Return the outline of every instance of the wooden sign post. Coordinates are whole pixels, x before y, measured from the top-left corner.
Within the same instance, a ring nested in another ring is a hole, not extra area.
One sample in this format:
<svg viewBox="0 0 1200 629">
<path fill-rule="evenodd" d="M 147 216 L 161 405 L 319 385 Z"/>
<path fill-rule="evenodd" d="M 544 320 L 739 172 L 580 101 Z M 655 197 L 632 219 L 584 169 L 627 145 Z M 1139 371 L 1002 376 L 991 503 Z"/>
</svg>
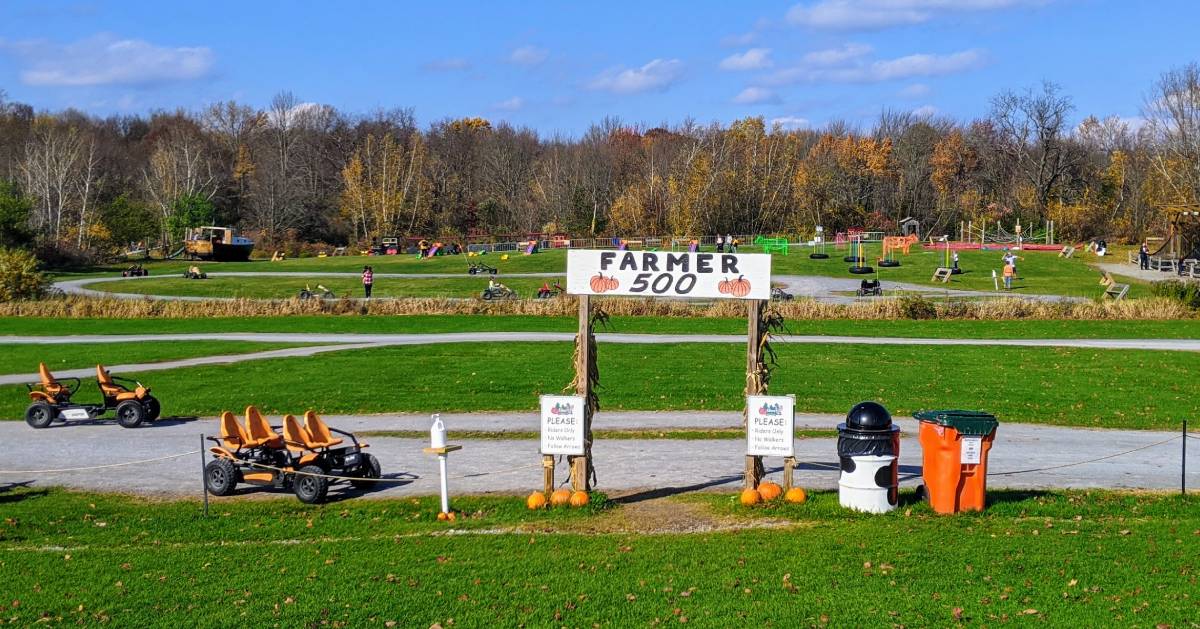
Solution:
<svg viewBox="0 0 1200 629">
<path fill-rule="evenodd" d="M 762 381 L 766 367 L 762 358 L 763 315 L 766 303 L 762 300 L 753 300 L 748 303 L 748 334 L 745 395 L 760 395 L 766 393 L 767 385 Z M 760 456 L 747 455 L 745 463 L 744 488 L 755 489 L 765 474 L 765 470 Z M 749 409 L 743 409 L 743 426 L 747 425 Z"/>
<path fill-rule="evenodd" d="M 584 400 L 583 413 L 584 455 L 569 457 L 571 487 L 576 491 L 590 491 L 590 477 L 592 434 L 591 425 L 594 412 L 594 394 L 592 390 L 591 374 L 596 373 L 595 357 L 593 352 L 594 340 L 594 332 L 591 319 L 591 301 L 589 295 L 579 295 L 579 324 L 576 341 L 575 380 L 575 394 Z"/>
</svg>

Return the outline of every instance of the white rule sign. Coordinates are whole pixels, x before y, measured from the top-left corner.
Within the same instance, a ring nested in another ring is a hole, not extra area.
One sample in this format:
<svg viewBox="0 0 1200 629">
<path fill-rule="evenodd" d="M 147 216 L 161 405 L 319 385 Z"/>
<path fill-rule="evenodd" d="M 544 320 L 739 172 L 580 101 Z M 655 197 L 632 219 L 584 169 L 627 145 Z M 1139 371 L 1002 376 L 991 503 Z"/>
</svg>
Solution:
<svg viewBox="0 0 1200 629">
<path fill-rule="evenodd" d="M 540 450 L 543 455 L 584 455 L 584 398 L 579 396 L 540 395 L 541 431 Z"/>
<path fill-rule="evenodd" d="M 976 436 L 964 436 L 961 440 L 961 464 L 978 464 L 981 462 L 982 442 L 982 437 Z"/>
<path fill-rule="evenodd" d="M 794 398 L 787 396 L 747 396 L 747 455 L 790 457 L 794 455 Z"/>
<path fill-rule="evenodd" d="M 572 294 L 691 298 L 770 299 L 771 256 L 766 254 L 749 254 L 594 250 L 572 250 L 568 252 L 567 276 L 567 292 Z"/>
</svg>

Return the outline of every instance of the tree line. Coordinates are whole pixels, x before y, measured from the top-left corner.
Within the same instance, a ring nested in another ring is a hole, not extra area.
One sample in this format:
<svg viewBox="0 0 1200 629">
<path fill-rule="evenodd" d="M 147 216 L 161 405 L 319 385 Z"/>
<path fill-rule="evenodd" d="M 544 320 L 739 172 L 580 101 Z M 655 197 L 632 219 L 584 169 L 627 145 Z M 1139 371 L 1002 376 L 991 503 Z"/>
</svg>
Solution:
<svg viewBox="0 0 1200 629">
<path fill-rule="evenodd" d="M 1168 209 L 1200 202 L 1200 66 L 1192 64 L 1164 73 L 1150 89 L 1139 121 L 1089 115 L 1080 124 L 1071 98 L 1053 83 L 1000 92 L 991 99 L 988 116 L 968 122 L 885 109 L 868 130 L 837 121 L 818 129 L 786 130 L 754 116 L 724 125 L 685 121 L 674 126 L 649 128 L 608 117 L 577 137 L 550 136 L 481 118 L 445 119 L 420 128 L 411 109 L 397 108 L 357 116 L 280 92 L 264 110 L 228 100 L 193 111 L 159 111 L 146 115 L 95 117 L 74 109 L 44 113 L 0 95 L 0 246 L 33 246 L 47 257 L 87 258 L 116 252 L 132 243 L 177 243 L 188 226 L 236 224 L 268 249 L 294 243 L 364 244 L 391 235 L 454 239 L 520 236 L 557 230 L 581 237 L 592 235 L 692 236 L 717 233 L 777 233 L 804 237 L 820 224 L 830 231 L 853 227 L 894 231 L 900 219 L 915 216 L 929 234 L 957 233 L 960 221 L 1036 224 L 1053 219 L 1060 240 L 1096 237 L 1134 241 L 1164 232 Z"/>
</svg>

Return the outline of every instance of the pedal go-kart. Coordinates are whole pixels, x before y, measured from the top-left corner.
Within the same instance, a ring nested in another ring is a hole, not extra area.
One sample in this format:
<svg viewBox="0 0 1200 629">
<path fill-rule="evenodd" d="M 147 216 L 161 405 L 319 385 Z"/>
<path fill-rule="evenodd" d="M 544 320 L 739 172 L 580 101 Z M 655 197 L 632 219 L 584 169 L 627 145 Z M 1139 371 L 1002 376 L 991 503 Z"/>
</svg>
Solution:
<svg viewBox="0 0 1200 629">
<path fill-rule="evenodd" d="M 73 402 L 71 398 L 79 389 L 81 382 L 80 378 L 64 378 L 60 383 L 43 363 L 39 363 L 40 383 L 26 385 L 32 402 L 26 409 L 25 420 L 33 428 L 45 428 L 55 421 L 102 419 L 109 410 L 115 410 L 115 420 L 124 428 L 134 428 L 146 421 L 152 421 L 158 418 L 161 412 L 160 402 L 150 393 L 150 389 L 135 381 L 111 376 L 102 365 L 96 365 L 97 381 L 102 400 L 100 404 L 82 404 Z"/>
<path fill-rule="evenodd" d="M 149 275 L 149 271 L 140 264 L 134 264 L 122 272 L 122 277 L 141 277 Z"/>
<path fill-rule="evenodd" d="M 777 301 L 791 301 L 794 299 L 794 295 L 785 291 L 782 288 L 776 287 L 771 288 L 771 294 L 770 299 Z"/>
<path fill-rule="evenodd" d="M 183 274 L 184 279 L 208 279 L 207 273 L 200 270 L 198 266 L 192 265 Z"/>
<path fill-rule="evenodd" d="M 467 274 L 474 275 L 486 273 L 491 275 L 495 275 L 498 273 L 498 269 L 484 263 L 469 263 Z"/>
<path fill-rule="evenodd" d="M 320 294 L 315 293 L 307 283 L 305 288 L 300 290 L 297 297 L 302 300 L 306 300 L 314 298 L 327 299 L 336 299 L 336 295 L 328 288 L 320 284 L 317 287 L 317 291 L 320 291 Z"/>
<path fill-rule="evenodd" d="M 878 280 L 865 280 L 865 279 L 860 282 L 860 286 L 856 292 L 856 296 L 882 296 L 882 291 L 881 282 Z"/>
<path fill-rule="evenodd" d="M 362 489 L 376 485 L 370 479 L 381 478 L 381 467 L 375 456 L 362 451 L 369 445 L 360 442 L 350 433 L 330 428 L 312 411 L 306 411 L 303 426 L 294 415 L 285 415 L 281 436 L 255 406 L 247 406 L 245 413 L 245 427 L 241 425 L 231 412 L 225 411 L 220 418 L 220 437 L 208 437 L 219 445 L 209 448 L 213 458 L 205 467 L 205 483 L 209 492 L 218 496 L 231 495 L 239 482 L 292 490 L 300 501 L 311 504 L 323 501 L 331 484 L 343 481 L 325 476 L 351 477 L 365 480 L 348 480 L 353 487 Z M 334 432 L 351 441 L 344 447 L 345 439 L 335 437 Z"/>
<path fill-rule="evenodd" d="M 547 289 L 539 289 L 536 298 L 539 299 L 549 299 L 557 297 L 566 292 L 562 286 L 556 282 Z"/>
<path fill-rule="evenodd" d="M 518 299 L 518 294 L 501 283 L 485 288 L 480 295 L 483 300 Z"/>
</svg>

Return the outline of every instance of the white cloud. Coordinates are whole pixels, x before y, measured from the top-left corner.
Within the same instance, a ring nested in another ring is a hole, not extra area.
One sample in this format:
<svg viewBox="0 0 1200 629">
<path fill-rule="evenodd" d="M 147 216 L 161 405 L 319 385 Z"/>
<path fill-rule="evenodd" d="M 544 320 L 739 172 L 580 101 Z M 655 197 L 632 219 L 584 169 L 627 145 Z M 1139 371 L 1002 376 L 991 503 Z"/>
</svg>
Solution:
<svg viewBox="0 0 1200 629">
<path fill-rule="evenodd" d="M 506 111 L 516 111 L 524 108 L 525 102 L 523 98 L 514 96 L 514 97 L 493 104 L 492 108 L 497 110 Z"/>
<path fill-rule="evenodd" d="M 980 67 L 985 61 L 984 54 L 978 50 L 967 50 L 943 55 L 935 54 L 914 54 L 892 59 L 875 60 L 867 59 L 868 47 L 846 47 L 810 53 L 797 65 L 779 70 L 766 79 L 769 84 L 778 85 L 801 82 L 866 83 L 954 74 Z"/>
<path fill-rule="evenodd" d="M 771 119 L 770 124 L 772 128 L 777 128 L 788 131 L 803 129 L 808 128 L 810 121 L 805 118 L 793 116 L 784 116 Z"/>
<path fill-rule="evenodd" d="M 20 71 L 20 80 L 27 85 L 49 86 L 142 85 L 202 78 L 211 72 L 215 58 L 211 50 L 205 47 L 166 47 L 135 39 L 121 39 L 109 34 L 101 34 L 68 44 L 60 44 L 44 40 L 31 40 L 12 42 L 0 40 L 0 50 L 7 51 L 24 61 L 26 67 Z"/>
<path fill-rule="evenodd" d="M 516 48 L 509 55 L 509 61 L 515 64 L 529 66 L 534 66 L 542 63 L 549 57 L 549 50 L 531 45 L 527 45 Z"/>
<path fill-rule="evenodd" d="M 720 45 L 727 48 L 748 46 L 758 40 L 758 34 L 754 30 L 746 33 L 729 35 L 724 37 L 720 40 Z"/>
<path fill-rule="evenodd" d="M 935 18 L 939 13 L 997 10 L 1021 6 L 1045 4 L 1054 0 L 818 0 L 795 5 L 787 12 L 786 19 L 791 24 L 821 29 L 874 29 L 923 23 Z"/>
<path fill-rule="evenodd" d="M 682 77 L 684 65 L 679 59 L 655 59 L 638 68 L 626 69 L 616 68 L 605 71 L 591 81 L 588 86 L 590 89 L 607 91 L 618 94 L 630 94 L 656 90 L 664 90 L 668 88 Z"/>
<path fill-rule="evenodd" d="M 919 98 L 928 95 L 931 91 L 930 87 L 926 84 L 920 83 L 914 83 L 903 88 L 898 92 L 898 96 L 902 98 Z"/>
<path fill-rule="evenodd" d="M 770 49 L 764 48 L 752 48 L 742 53 L 736 53 L 727 57 L 720 62 L 719 67 L 724 70 L 731 70 L 736 71 L 760 69 L 769 67 L 773 64 L 769 58 L 770 53 Z"/>
<path fill-rule="evenodd" d="M 424 70 L 435 72 L 450 72 L 466 70 L 470 68 L 470 63 L 466 59 L 457 57 L 432 60 L 426 63 L 422 66 Z"/>
<path fill-rule="evenodd" d="M 912 110 L 911 114 L 919 118 L 928 118 L 934 116 L 939 112 L 938 108 L 932 105 L 925 105 Z"/>
<path fill-rule="evenodd" d="M 749 104 L 778 103 L 780 99 L 772 90 L 760 87 L 751 86 L 744 89 L 732 100 L 737 104 Z"/>
</svg>

